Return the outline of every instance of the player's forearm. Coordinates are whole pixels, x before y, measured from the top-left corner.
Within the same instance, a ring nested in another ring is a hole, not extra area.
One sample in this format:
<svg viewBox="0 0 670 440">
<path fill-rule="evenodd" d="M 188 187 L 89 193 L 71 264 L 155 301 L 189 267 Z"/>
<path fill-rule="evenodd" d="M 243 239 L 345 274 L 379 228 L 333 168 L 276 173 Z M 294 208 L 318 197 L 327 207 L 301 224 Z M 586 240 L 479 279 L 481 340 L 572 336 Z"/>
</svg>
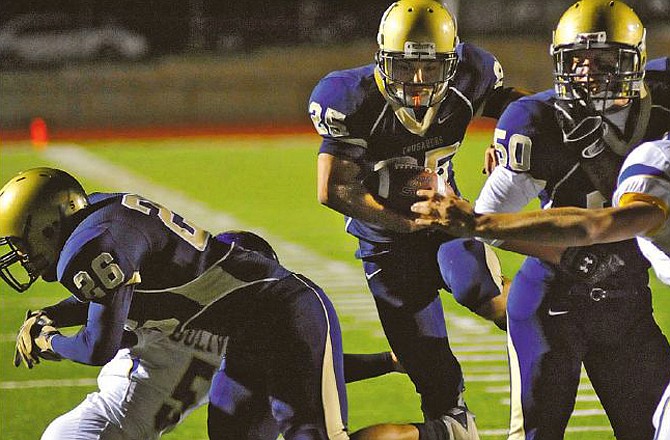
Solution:
<svg viewBox="0 0 670 440">
<path fill-rule="evenodd" d="M 81 363 L 89 365 L 103 365 L 111 360 L 121 347 L 124 330 L 124 325 L 127 318 L 132 300 L 133 287 L 126 285 L 110 295 L 105 304 L 89 303 L 86 325 L 76 335 L 69 337 L 61 335 L 57 335 L 52 338 L 51 343 L 53 350 L 62 357 Z"/>
<path fill-rule="evenodd" d="M 345 382 L 348 383 L 371 378 L 380 376 L 394 371 L 394 364 L 392 356 L 390 352 L 381 352 L 383 353 L 365 354 L 352 354 L 344 353 L 344 368 Z"/>
<path fill-rule="evenodd" d="M 483 238 L 494 238 L 504 240 L 516 240 L 524 242 L 535 242 L 549 245 L 568 246 L 586 245 L 591 244 L 589 230 L 588 219 L 582 215 L 579 208 L 559 208 L 551 211 L 532 211 L 520 213 L 501 213 L 480 215 L 475 220 L 474 235 Z"/>
<path fill-rule="evenodd" d="M 393 231 L 403 233 L 410 232 L 414 229 L 414 225 L 412 221 L 390 209 L 386 208 L 375 201 L 371 194 L 355 188 L 336 188 L 334 192 L 325 205 L 345 215 L 365 222 L 372 223 Z"/>
<path fill-rule="evenodd" d="M 120 347 L 120 344 L 114 344 L 112 340 L 99 337 L 99 330 L 91 326 L 87 326 L 75 335 L 71 337 L 60 335 L 55 335 L 51 341 L 54 352 L 64 358 L 80 363 L 88 365 L 100 366 L 105 364 L 111 360 Z"/>
<path fill-rule="evenodd" d="M 319 202 L 328 207 L 347 216 L 378 225 L 397 232 L 410 232 L 416 227 L 411 220 L 379 204 L 360 181 L 360 167 L 353 162 L 337 158 L 331 155 L 323 153 L 318 157 L 317 190 Z"/>
<path fill-rule="evenodd" d="M 72 296 L 56 304 L 42 308 L 48 317 L 54 321 L 54 326 L 60 328 L 81 325 L 85 325 L 88 312 L 88 303 L 84 303 L 78 300 L 73 296 Z"/>
<path fill-rule="evenodd" d="M 569 246 L 583 246 L 598 243 L 620 241 L 641 235 L 659 225 L 664 219 L 661 211 L 650 205 L 637 203 L 623 208 L 609 208 L 594 210 L 578 208 L 561 208 L 512 214 L 494 214 L 479 216 L 476 220 L 475 235 L 487 238 L 495 238 L 528 242 L 536 242 L 548 245 Z"/>
</svg>

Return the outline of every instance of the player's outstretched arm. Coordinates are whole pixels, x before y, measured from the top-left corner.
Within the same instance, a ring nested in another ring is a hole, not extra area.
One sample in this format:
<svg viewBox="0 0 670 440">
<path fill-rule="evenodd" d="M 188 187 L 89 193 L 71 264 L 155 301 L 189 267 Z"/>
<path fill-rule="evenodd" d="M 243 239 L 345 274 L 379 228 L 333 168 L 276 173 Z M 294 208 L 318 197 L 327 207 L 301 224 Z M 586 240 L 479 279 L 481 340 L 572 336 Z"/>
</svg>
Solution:
<svg viewBox="0 0 670 440">
<path fill-rule="evenodd" d="M 88 308 L 88 312 L 86 324 L 76 335 L 69 337 L 58 334 L 52 337 L 50 341 L 50 347 L 54 352 L 62 357 L 81 363 L 91 365 L 103 365 L 112 359 L 121 346 L 124 329 L 124 324 L 128 315 L 133 295 L 133 285 L 125 285 L 106 297 L 104 303 L 90 302 Z"/>
<path fill-rule="evenodd" d="M 362 183 L 360 167 L 352 161 L 345 160 L 326 153 L 320 153 L 318 157 L 317 186 L 318 198 L 320 203 L 345 215 L 376 224 L 397 232 L 410 232 L 422 228 L 412 220 L 384 207 L 376 201 Z"/>
<path fill-rule="evenodd" d="M 423 190 L 417 193 L 428 198 L 424 201 L 416 203 L 411 209 L 420 216 L 415 222 L 440 227 L 455 235 L 527 242 L 538 242 L 549 245 L 562 246 L 584 246 L 596 243 L 615 242 L 646 234 L 662 225 L 666 218 L 664 210 L 656 204 L 636 201 L 621 207 L 597 209 L 586 209 L 569 207 L 514 213 L 501 213 L 476 215 L 469 203 L 452 195 L 444 197 Z"/>
<path fill-rule="evenodd" d="M 77 326 L 85 324 L 87 320 L 89 303 L 83 302 L 79 300 L 74 296 L 70 296 L 56 304 L 45 307 L 41 310 L 52 320 L 53 320 L 54 326 L 59 328 Z"/>
<path fill-rule="evenodd" d="M 376 377 L 393 372 L 398 372 L 405 373 L 404 368 L 392 352 L 380 352 L 382 353 L 359 354 L 344 353 L 344 368 L 345 382 L 349 383 Z"/>
<path fill-rule="evenodd" d="M 584 246 L 598 243 L 615 242 L 647 234 L 662 225 L 665 220 L 665 212 L 656 205 L 643 202 L 635 202 L 622 207 L 599 209 L 595 210 L 578 208 L 558 208 L 541 211 L 535 211 L 513 214 L 491 214 L 480 216 L 476 219 L 475 235 L 483 237 L 494 237 L 526 241 L 538 241 L 548 244 L 563 246 Z"/>
</svg>

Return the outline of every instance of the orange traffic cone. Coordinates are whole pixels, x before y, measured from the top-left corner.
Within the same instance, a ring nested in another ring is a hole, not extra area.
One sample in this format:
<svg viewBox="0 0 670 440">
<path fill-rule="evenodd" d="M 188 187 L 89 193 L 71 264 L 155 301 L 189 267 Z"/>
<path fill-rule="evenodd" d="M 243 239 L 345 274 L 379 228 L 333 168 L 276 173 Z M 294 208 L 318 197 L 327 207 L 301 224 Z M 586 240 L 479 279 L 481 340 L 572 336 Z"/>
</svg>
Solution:
<svg viewBox="0 0 670 440">
<path fill-rule="evenodd" d="M 42 118 L 37 117 L 32 120 L 30 126 L 30 135 L 31 141 L 34 147 L 40 149 L 45 148 L 48 142 L 48 131 L 46 123 Z"/>
</svg>

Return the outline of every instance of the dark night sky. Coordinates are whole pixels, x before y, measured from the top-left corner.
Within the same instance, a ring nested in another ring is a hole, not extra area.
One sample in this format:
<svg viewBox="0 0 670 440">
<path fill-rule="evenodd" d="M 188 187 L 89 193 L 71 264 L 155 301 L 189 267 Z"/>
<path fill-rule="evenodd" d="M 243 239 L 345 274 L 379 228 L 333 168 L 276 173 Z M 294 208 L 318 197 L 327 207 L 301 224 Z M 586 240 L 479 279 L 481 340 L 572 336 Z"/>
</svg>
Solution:
<svg viewBox="0 0 670 440">
<path fill-rule="evenodd" d="M 44 13 L 67 12 L 79 25 L 112 20 L 148 37 L 153 51 L 162 52 L 179 51 L 187 47 L 189 41 L 199 40 L 201 49 L 211 49 L 224 37 L 232 35 L 240 38 L 248 48 L 271 44 L 327 43 L 331 40 L 343 41 L 360 38 L 373 40 L 381 13 L 390 4 L 389 0 L 236 0 L 0 0 L 0 24 L 22 14 L 39 12 Z M 573 0 L 517 0 L 512 3 L 507 0 L 470 0 L 460 1 L 458 22 L 461 35 L 472 33 L 549 33 L 563 10 L 571 4 Z M 633 6 L 646 24 L 670 22 L 670 0 L 631 0 L 627 3 Z"/>
</svg>

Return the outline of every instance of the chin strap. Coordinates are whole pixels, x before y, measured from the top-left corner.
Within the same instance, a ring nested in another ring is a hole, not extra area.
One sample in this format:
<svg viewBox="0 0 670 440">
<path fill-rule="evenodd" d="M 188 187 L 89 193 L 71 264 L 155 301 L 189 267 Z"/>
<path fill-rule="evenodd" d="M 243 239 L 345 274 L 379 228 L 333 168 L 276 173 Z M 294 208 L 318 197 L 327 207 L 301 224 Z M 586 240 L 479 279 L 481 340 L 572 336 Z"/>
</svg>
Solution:
<svg viewBox="0 0 670 440">
<path fill-rule="evenodd" d="M 611 150 L 622 156 L 628 155 L 632 147 L 638 145 L 642 139 L 646 131 L 650 118 L 652 104 L 651 97 L 644 84 L 641 91 L 641 98 L 638 100 L 637 105 L 630 109 L 629 115 L 625 125 L 625 131 L 623 132 L 605 116 L 608 128 L 603 135 L 604 140 Z"/>
</svg>

